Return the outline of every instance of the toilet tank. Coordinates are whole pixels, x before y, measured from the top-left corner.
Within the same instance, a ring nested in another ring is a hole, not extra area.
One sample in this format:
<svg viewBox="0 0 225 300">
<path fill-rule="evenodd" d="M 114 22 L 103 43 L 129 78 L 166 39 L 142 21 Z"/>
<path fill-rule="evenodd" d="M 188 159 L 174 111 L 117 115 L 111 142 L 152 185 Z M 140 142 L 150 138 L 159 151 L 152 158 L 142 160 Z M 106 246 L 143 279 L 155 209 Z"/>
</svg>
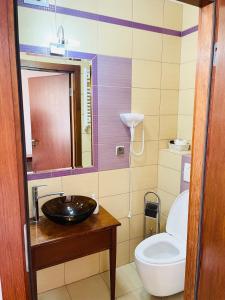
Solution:
<svg viewBox="0 0 225 300">
<path fill-rule="evenodd" d="M 174 202 L 169 212 L 169 213 L 166 226 L 166 232 L 172 235 L 178 239 L 181 240 L 187 240 L 187 232 L 188 214 L 189 194 L 189 190 L 186 190 L 179 195 Z"/>
</svg>

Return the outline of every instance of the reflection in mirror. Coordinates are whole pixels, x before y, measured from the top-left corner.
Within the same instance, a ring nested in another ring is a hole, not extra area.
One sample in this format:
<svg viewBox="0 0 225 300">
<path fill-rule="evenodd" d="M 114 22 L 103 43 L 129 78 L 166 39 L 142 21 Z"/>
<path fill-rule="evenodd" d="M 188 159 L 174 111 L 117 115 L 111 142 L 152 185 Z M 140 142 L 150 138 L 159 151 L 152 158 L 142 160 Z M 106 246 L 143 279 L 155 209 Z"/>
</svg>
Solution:
<svg viewBox="0 0 225 300">
<path fill-rule="evenodd" d="M 71 60 L 63 58 L 46 57 L 21 54 L 21 73 L 24 116 L 24 121 L 26 145 L 27 169 L 28 172 L 34 172 L 47 171 L 57 169 L 67 169 L 79 167 L 90 167 L 92 164 L 92 107 L 91 84 L 91 61 L 85 59 Z"/>
</svg>

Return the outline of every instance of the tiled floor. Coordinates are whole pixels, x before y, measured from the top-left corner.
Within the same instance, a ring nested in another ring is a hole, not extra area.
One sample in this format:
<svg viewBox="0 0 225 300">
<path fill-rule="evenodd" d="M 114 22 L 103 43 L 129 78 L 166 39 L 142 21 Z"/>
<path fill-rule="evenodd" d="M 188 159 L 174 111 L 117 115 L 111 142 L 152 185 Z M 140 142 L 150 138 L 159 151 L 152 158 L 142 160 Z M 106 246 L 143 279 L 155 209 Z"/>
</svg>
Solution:
<svg viewBox="0 0 225 300">
<path fill-rule="evenodd" d="M 71 284 L 66 286 L 43 293 L 39 295 L 38 299 L 41 300 L 110 300 L 109 285 L 109 278 L 108 271 L 99 275 L 94 276 Z M 155 297 L 150 295 L 144 291 L 141 281 L 136 271 L 134 263 L 117 268 L 116 292 L 116 296 L 118 300 L 162 300 L 162 298 Z M 173 296 L 163 298 L 163 300 L 182 300 L 183 298 L 182 294 L 178 294 Z"/>
</svg>

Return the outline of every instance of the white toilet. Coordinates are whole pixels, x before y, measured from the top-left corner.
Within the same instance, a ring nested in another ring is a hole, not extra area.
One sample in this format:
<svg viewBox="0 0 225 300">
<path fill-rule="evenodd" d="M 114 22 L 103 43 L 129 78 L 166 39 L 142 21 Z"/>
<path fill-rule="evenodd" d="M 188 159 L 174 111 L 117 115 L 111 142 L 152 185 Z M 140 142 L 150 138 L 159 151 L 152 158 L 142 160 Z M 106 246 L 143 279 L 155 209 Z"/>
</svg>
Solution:
<svg viewBox="0 0 225 300">
<path fill-rule="evenodd" d="M 145 289 L 152 295 L 162 297 L 172 295 L 180 292 L 184 290 L 185 265 L 186 259 L 186 250 L 187 230 L 188 212 L 189 190 L 186 190 L 177 197 L 172 206 L 169 213 L 166 226 L 166 232 L 164 233 L 157 234 L 146 239 L 137 246 L 135 252 L 135 261 L 138 272 L 142 280 Z"/>
</svg>

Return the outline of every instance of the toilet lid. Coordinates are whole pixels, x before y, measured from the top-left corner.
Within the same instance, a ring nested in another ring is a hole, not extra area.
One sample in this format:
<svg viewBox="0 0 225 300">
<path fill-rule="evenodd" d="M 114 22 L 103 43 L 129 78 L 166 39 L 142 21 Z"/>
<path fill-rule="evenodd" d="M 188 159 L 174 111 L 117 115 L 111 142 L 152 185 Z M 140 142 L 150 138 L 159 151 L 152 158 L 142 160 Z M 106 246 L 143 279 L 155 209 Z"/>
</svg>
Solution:
<svg viewBox="0 0 225 300">
<path fill-rule="evenodd" d="M 189 194 L 189 190 L 186 190 L 179 195 L 174 202 L 170 210 L 167 221 L 166 228 L 166 232 L 172 235 L 178 239 L 186 241 L 187 239 L 187 232 L 188 214 Z"/>
<path fill-rule="evenodd" d="M 148 238 L 143 241 L 136 247 L 135 252 L 135 258 L 140 261 L 144 262 L 146 264 L 169 264 L 176 263 L 181 261 L 185 261 L 186 253 L 186 243 L 180 241 L 175 238 L 167 233 L 160 233 L 162 234 L 157 234 Z"/>
</svg>

